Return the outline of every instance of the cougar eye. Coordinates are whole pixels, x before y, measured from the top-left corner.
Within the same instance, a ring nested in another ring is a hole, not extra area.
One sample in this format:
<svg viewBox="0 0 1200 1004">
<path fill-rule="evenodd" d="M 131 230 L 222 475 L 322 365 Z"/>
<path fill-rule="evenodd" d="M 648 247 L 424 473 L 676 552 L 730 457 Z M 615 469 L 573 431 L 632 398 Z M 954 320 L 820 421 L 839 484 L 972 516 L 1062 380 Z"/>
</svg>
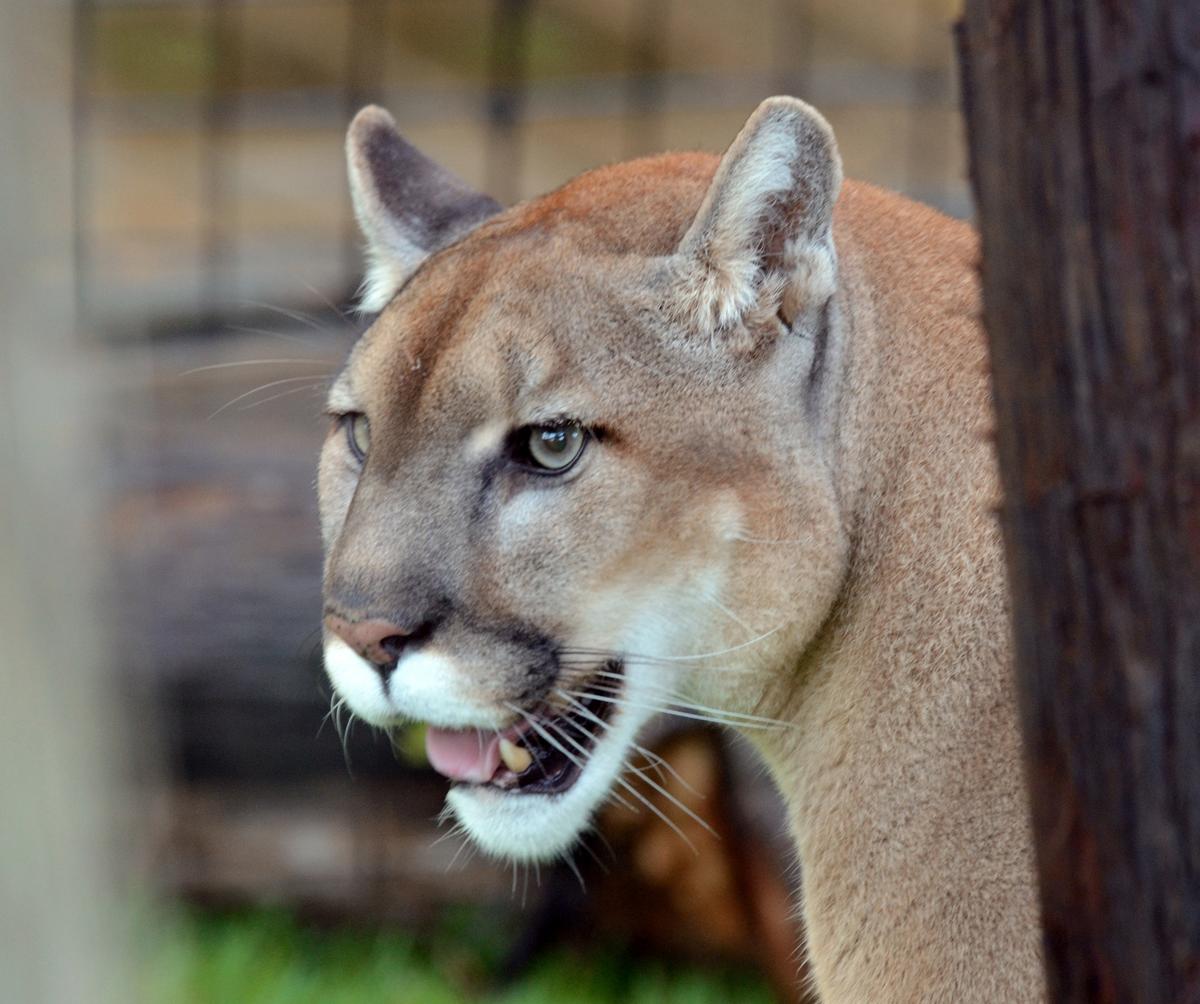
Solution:
<svg viewBox="0 0 1200 1004">
<path fill-rule="evenodd" d="M 587 435 L 584 429 L 575 423 L 562 425 L 532 426 L 527 431 L 526 447 L 530 465 L 551 473 L 562 473 L 569 469 L 578 459 L 586 445 Z"/>
<path fill-rule="evenodd" d="M 364 461 L 369 450 L 370 438 L 369 421 L 364 413 L 351 413 L 343 417 L 349 449 L 359 462 Z"/>
</svg>

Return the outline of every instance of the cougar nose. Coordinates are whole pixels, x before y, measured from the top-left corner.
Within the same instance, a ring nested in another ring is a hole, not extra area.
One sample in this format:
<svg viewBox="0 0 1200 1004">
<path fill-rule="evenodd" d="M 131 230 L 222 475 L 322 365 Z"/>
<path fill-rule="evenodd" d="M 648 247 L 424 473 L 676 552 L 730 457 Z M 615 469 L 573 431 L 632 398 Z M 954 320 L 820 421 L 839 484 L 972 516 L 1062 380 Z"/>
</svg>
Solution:
<svg viewBox="0 0 1200 1004">
<path fill-rule="evenodd" d="M 363 658 L 374 665 L 381 676 L 386 677 L 394 669 L 405 646 L 413 640 L 416 634 L 386 620 L 372 619 L 353 621 L 336 614 L 330 614 L 325 616 L 325 627 L 338 636 Z"/>
</svg>

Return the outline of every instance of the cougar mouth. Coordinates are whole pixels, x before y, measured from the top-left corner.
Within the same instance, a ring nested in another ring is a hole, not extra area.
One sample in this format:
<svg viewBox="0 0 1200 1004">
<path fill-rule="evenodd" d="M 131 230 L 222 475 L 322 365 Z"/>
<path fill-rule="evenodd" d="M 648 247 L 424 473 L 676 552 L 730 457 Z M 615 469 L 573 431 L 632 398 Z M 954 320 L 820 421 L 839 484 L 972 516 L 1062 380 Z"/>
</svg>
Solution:
<svg viewBox="0 0 1200 1004">
<path fill-rule="evenodd" d="M 552 795 L 566 793 L 580 777 L 596 744 L 603 738 L 624 681 L 589 684 L 569 705 L 557 707 L 547 701 L 530 711 L 521 710 L 517 721 L 504 730 L 467 729 L 451 730 L 430 726 L 426 732 L 426 753 L 432 767 L 454 783 L 452 787 L 490 789 L 514 795 Z M 609 664 L 610 669 L 618 672 L 621 666 Z"/>
</svg>

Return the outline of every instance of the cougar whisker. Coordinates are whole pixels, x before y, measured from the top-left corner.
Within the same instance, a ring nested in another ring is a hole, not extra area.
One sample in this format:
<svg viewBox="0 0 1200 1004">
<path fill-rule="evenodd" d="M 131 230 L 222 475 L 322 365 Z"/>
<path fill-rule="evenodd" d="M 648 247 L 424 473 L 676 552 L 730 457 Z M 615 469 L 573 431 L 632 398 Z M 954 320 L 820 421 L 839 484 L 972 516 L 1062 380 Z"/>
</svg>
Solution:
<svg viewBox="0 0 1200 1004">
<path fill-rule="evenodd" d="M 795 724 L 786 721 L 765 716 L 713 707 L 698 703 L 677 691 L 657 683 L 647 682 L 642 685 L 649 688 L 657 694 L 669 699 L 670 704 L 696 711 L 703 711 L 744 720 L 760 724 L 792 728 Z M 594 685 L 605 688 L 605 693 L 623 693 L 623 689 L 605 680 L 601 680 Z M 600 673 L 596 675 L 604 676 L 606 674 Z"/>
<path fill-rule="evenodd" d="M 327 381 L 322 381 L 305 386 L 289 389 L 256 401 L 251 402 L 236 409 L 240 411 L 250 410 L 275 400 L 295 394 L 315 390 L 325 390 L 327 386 Z"/>
<path fill-rule="evenodd" d="M 630 747 L 643 756 L 658 773 L 661 780 L 666 781 L 666 772 L 687 790 L 701 798 L 706 797 L 683 778 L 667 760 L 636 742 L 631 742 Z M 561 689 L 556 689 L 556 693 L 570 704 L 575 710 L 607 731 L 612 732 L 612 726 L 593 713 L 580 701 Z"/>
<path fill-rule="evenodd" d="M 330 360 L 326 359 L 253 359 L 210 364 L 191 368 L 176 374 L 180 378 L 205 372 L 250 366 L 275 365 L 315 365 L 330 366 Z M 327 374 L 332 376 L 332 371 Z"/>
<path fill-rule="evenodd" d="M 287 384 L 292 384 L 304 381 L 313 383 L 313 375 L 285 378 L 269 382 L 254 388 L 241 394 L 227 402 L 207 417 L 206 421 L 211 421 L 228 409 L 249 397 L 262 391 Z"/>
</svg>

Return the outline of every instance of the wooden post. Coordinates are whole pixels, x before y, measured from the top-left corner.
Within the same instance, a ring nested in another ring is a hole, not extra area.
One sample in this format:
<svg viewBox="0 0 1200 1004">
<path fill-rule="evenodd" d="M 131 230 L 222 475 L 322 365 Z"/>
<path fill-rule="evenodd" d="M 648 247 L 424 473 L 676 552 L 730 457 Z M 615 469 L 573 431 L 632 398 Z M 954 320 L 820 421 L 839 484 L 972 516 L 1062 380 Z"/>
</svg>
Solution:
<svg viewBox="0 0 1200 1004">
<path fill-rule="evenodd" d="M 958 36 L 972 173 L 982 239 L 984 304 L 993 366 L 1005 533 L 1052 1001 L 1200 1002 L 1200 6 L 1192 0 L 1041 0 L 968 0 Z"/>
<path fill-rule="evenodd" d="M 135 998 L 125 958 L 131 906 L 118 891 L 118 805 L 122 739 L 128 734 L 116 720 L 107 644 L 98 604 L 101 594 L 99 494 L 106 467 L 99 459 L 105 440 L 97 408 L 99 372 L 75 328 L 72 268 L 71 6 L 64 0 L 0 6 L 0 360 L 0 695 L 0 999 L 28 1004 L 123 1004 Z"/>
</svg>

